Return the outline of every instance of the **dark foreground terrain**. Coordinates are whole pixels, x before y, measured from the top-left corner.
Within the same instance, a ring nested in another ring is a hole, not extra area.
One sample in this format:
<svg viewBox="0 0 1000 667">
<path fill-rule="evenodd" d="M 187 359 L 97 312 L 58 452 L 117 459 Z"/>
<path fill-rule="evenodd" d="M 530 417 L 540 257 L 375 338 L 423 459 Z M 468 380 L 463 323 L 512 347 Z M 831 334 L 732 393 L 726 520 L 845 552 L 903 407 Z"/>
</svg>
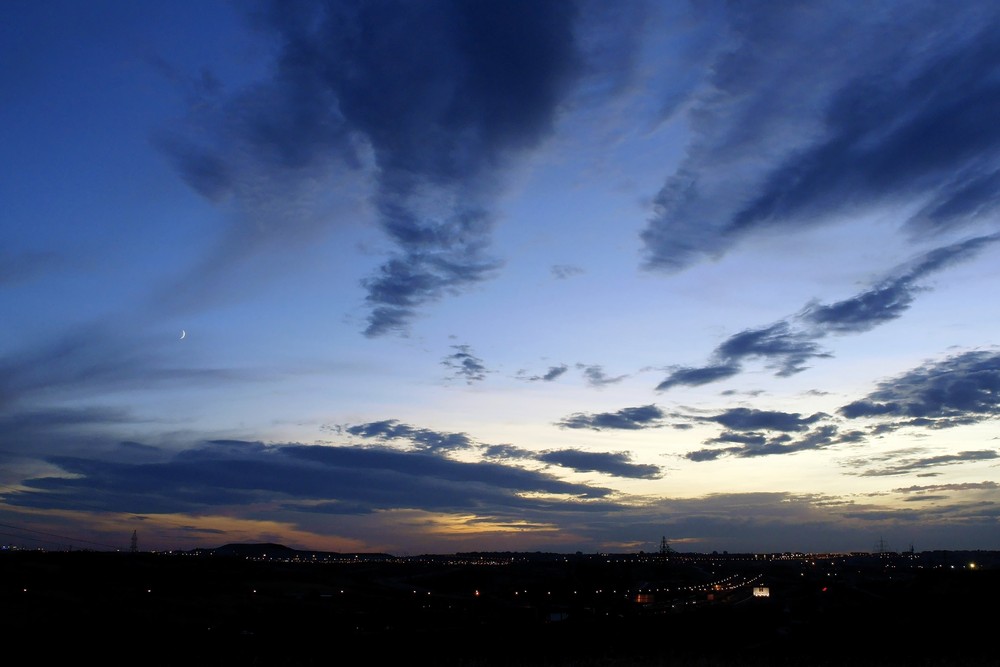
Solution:
<svg viewBox="0 0 1000 667">
<path fill-rule="evenodd" d="M 484 666 L 504 665 L 853 666 L 1000 666 L 996 604 L 1000 590 L 1000 569 L 990 553 L 970 568 L 967 554 L 920 558 L 795 558 L 762 560 L 745 557 L 666 557 L 534 554 L 474 555 L 401 559 L 358 556 L 324 559 L 229 552 L 191 554 L 60 552 L 0 552 L 0 601 L 8 656 L 16 646 L 42 662 L 86 663 L 95 658 L 115 664 L 158 665 L 247 665 L 422 664 Z"/>
</svg>

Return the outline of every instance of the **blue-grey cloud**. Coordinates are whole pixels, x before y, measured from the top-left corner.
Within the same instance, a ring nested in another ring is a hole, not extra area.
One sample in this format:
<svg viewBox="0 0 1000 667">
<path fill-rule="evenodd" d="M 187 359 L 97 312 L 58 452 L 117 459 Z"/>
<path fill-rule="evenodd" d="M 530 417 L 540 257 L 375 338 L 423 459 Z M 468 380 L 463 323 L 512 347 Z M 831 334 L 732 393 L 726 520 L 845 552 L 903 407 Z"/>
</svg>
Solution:
<svg viewBox="0 0 1000 667">
<path fill-rule="evenodd" d="M 545 381 L 550 381 L 554 380 L 564 374 L 568 370 L 568 366 L 564 365 L 561 365 L 556 367 L 552 367 L 543 375 L 541 379 Z"/>
<path fill-rule="evenodd" d="M 848 333 L 864 332 L 886 322 L 899 318 L 911 305 L 918 292 L 924 289 L 918 281 L 931 273 L 948 267 L 972 257 L 985 247 L 1000 240 L 999 234 L 978 237 L 937 248 L 896 269 L 892 275 L 870 289 L 842 301 L 826 305 L 820 304 L 808 306 L 802 315 L 803 321 L 819 327 L 819 332 Z"/>
<path fill-rule="evenodd" d="M 721 15 L 718 34 L 728 40 L 707 69 L 707 84 L 691 99 L 690 110 L 694 135 L 682 164 L 658 194 L 656 212 L 642 235 L 648 267 L 674 270 L 723 253 L 749 233 L 779 227 L 790 229 L 825 223 L 845 214 L 889 204 L 923 202 L 923 207 L 906 220 L 912 231 L 952 230 L 995 213 L 1000 200 L 993 185 L 1000 179 L 1000 130 L 992 120 L 1000 99 L 1000 82 L 982 74 L 1000 67 L 1000 48 L 993 36 L 1000 25 L 1000 9 L 990 2 L 973 2 L 957 7 L 931 2 L 890 2 L 869 13 L 831 1 L 798 6 L 729 4 Z M 816 44 L 851 44 L 850 53 Z"/>
<path fill-rule="evenodd" d="M 137 418 L 129 412 L 118 408 L 92 406 L 90 407 L 59 407 L 35 408 L 22 411 L 12 411 L 7 414 L 0 414 L 0 436 L 4 440 L 15 439 L 24 434 L 64 429 L 76 430 L 92 425 L 105 425 L 137 422 Z"/>
<path fill-rule="evenodd" d="M 808 321 L 841 332 L 858 332 L 867 331 L 882 323 L 898 318 L 909 308 L 915 297 L 915 287 L 910 280 L 896 279 L 880 285 L 848 299 L 828 305 L 819 305 L 810 308 L 805 316 Z"/>
<path fill-rule="evenodd" d="M 367 291 L 366 302 L 372 307 L 365 334 L 371 338 L 390 333 L 402 333 L 406 331 L 419 306 L 439 298 L 446 293 L 459 291 L 463 288 L 489 278 L 501 266 L 498 262 L 480 257 L 479 248 L 460 248 L 461 257 L 437 257 L 416 253 L 392 258 L 380 267 L 376 276 L 361 281 Z"/>
<path fill-rule="evenodd" d="M 746 330 L 731 336 L 718 346 L 713 354 L 713 363 L 703 367 L 676 367 L 657 387 L 657 391 L 664 391 L 676 386 L 697 386 L 735 376 L 742 371 L 744 362 L 749 359 L 759 358 L 780 377 L 786 377 L 805 370 L 808 359 L 830 357 L 829 353 L 822 351 L 815 341 L 818 336 L 809 332 L 794 330 L 788 321 L 781 321 L 765 327 Z"/>
<path fill-rule="evenodd" d="M 501 265 L 487 250 L 494 219 L 490 206 L 506 167 L 519 155 L 535 147 L 551 132 L 561 103 L 584 72 L 584 59 L 575 32 L 578 13 L 575 2 L 523 1 L 492 3 L 319 0 L 291 4 L 274 0 L 254 15 L 255 25 L 276 44 L 273 77 L 223 97 L 218 85 L 204 91 L 187 127 L 164 135 L 159 140 L 185 181 L 209 199 L 257 197 L 250 184 L 274 184 L 275 192 L 321 179 L 332 170 L 366 170 L 374 177 L 374 209 L 395 250 L 374 276 L 363 281 L 369 313 L 365 332 L 369 337 L 404 332 L 421 306 L 486 279 Z"/>
<path fill-rule="evenodd" d="M 660 470 L 657 466 L 632 463 L 629 455 L 624 453 L 593 453 L 572 449 L 555 450 L 541 453 L 508 444 L 494 445 L 480 445 L 463 433 L 450 433 L 415 427 L 392 420 L 382 420 L 369 423 L 339 427 L 338 432 L 383 442 L 405 440 L 418 450 L 430 453 L 443 453 L 476 448 L 487 461 L 539 461 L 545 463 L 552 463 L 580 471 L 594 471 L 616 476 L 634 478 L 651 478 L 659 476 Z M 631 410 L 636 411 L 630 417 L 636 424 L 654 419 L 648 411 L 659 412 L 653 405 L 621 411 L 625 415 Z M 622 424 L 628 417 L 619 416 L 614 421 Z M 621 425 L 616 428 L 640 428 Z"/>
<path fill-rule="evenodd" d="M 624 453 L 604 452 L 590 452 L 573 449 L 564 449 L 545 452 L 537 456 L 538 460 L 570 468 L 580 472 L 598 472 L 620 477 L 644 479 L 659 479 L 662 475 L 662 471 L 658 466 L 647 464 L 636 464 L 632 462 L 630 455 Z"/>
<path fill-rule="evenodd" d="M 0 286 L 8 285 L 30 280 L 58 266 L 60 258 L 55 253 L 47 252 L 28 252 L 16 254 L 0 251 Z"/>
<path fill-rule="evenodd" d="M 25 405 L 43 398 L 74 397 L 107 391 L 145 389 L 158 386 L 182 385 L 210 385 L 218 383 L 249 382 L 272 379 L 276 374 L 262 369 L 240 369 L 208 366 L 192 367 L 176 365 L 176 356 L 167 354 L 168 346 L 178 344 L 174 332 L 167 336 L 153 336 L 148 334 L 126 338 L 116 332 L 111 324 L 79 326 L 74 332 L 53 340 L 40 340 L 32 345 L 0 356 L 0 411 L 13 402 Z"/>
<path fill-rule="evenodd" d="M 979 421 L 1000 416 L 1000 351 L 976 350 L 955 355 L 914 369 L 898 377 L 881 382 L 876 390 L 864 398 L 841 407 L 839 413 L 849 419 L 868 417 L 899 420 L 908 418 L 926 420 L 920 425 L 929 426 L 936 424 L 944 426 L 968 423 L 972 420 Z"/>
<path fill-rule="evenodd" d="M 892 270 L 888 276 L 874 286 L 851 297 L 831 304 L 810 303 L 799 313 L 765 327 L 746 330 L 728 337 L 713 351 L 711 364 L 703 367 L 675 367 L 657 387 L 657 391 L 664 391 L 676 386 L 697 386 L 729 378 L 742 372 L 744 363 L 750 359 L 759 358 L 780 377 L 790 376 L 804 370 L 808 361 L 815 358 L 828 358 L 833 356 L 819 347 L 818 341 L 830 334 L 858 334 L 899 318 L 909 308 L 919 292 L 928 289 L 919 282 L 930 274 L 974 257 L 983 249 L 1000 241 L 1000 234 L 989 234 L 935 248 Z"/>
<path fill-rule="evenodd" d="M 597 413 L 592 414 L 576 413 L 557 423 L 560 427 L 578 429 L 585 428 L 597 430 L 609 429 L 634 430 L 659 427 L 666 414 L 654 404 L 643 406 L 624 408 L 615 412 Z"/>
<path fill-rule="evenodd" d="M 548 371 L 543 375 L 530 378 L 533 381 L 540 380 L 548 382 L 553 381 L 567 372 L 568 366 L 564 364 L 558 366 L 550 367 Z"/>
<path fill-rule="evenodd" d="M 552 276 L 558 279 L 567 279 L 574 276 L 579 275 L 585 272 L 583 268 L 573 265 L 559 264 L 561 265 L 552 265 L 551 270 Z"/>
<path fill-rule="evenodd" d="M 779 322 L 763 328 L 747 330 L 730 337 L 717 348 L 716 353 L 720 358 L 730 362 L 759 357 L 768 360 L 769 365 L 776 367 L 778 376 L 788 376 L 803 370 L 805 362 L 810 358 L 830 356 L 820 351 L 818 346 L 807 333 L 793 331 L 787 322 Z"/>
<path fill-rule="evenodd" d="M 462 378 L 469 384 L 484 380 L 488 371 L 482 360 L 473 354 L 469 345 L 453 345 L 454 352 L 446 356 L 441 363 L 454 372 L 453 378 Z"/>
</svg>

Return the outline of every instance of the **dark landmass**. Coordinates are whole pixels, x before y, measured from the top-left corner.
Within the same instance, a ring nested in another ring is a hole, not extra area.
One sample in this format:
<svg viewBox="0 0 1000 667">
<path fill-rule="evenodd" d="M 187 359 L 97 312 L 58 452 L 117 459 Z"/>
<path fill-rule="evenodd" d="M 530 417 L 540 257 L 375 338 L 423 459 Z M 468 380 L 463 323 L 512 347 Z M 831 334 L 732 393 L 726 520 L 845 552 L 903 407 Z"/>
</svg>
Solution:
<svg viewBox="0 0 1000 667">
<path fill-rule="evenodd" d="M 897 554 L 613 554 L 475 553 L 398 558 L 387 554 L 342 554 L 296 550 L 273 544 L 251 544 L 188 552 L 156 553 L 3 551 L 0 556 L 5 637 L 43 661 L 99 659 L 148 665 L 325 665 L 345 663 L 493 666 L 637 665 L 720 666 L 1000 666 L 995 638 L 995 605 L 1000 588 L 1000 552 L 950 551 Z"/>
</svg>

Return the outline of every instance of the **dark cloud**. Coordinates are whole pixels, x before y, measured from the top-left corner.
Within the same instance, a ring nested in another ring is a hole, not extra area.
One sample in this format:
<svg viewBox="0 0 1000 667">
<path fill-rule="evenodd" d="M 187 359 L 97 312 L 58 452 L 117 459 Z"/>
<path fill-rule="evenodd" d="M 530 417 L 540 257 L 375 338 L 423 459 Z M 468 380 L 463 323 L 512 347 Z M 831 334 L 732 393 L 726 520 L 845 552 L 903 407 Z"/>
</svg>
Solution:
<svg viewBox="0 0 1000 667">
<path fill-rule="evenodd" d="M 703 258 L 721 255 L 747 234 L 764 229 L 805 227 L 886 204 L 924 202 L 907 222 L 913 231 L 953 229 L 996 212 L 999 198 L 993 185 L 1000 179 L 1000 130 L 992 120 L 1000 100 L 1000 82 L 983 74 L 1000 68 L 1000 47 L 994 37 L 1000 22 L 1000 9 L 988 2 L 968 3 L 956 8 L 931 2 L 891 3 L 871 12 L 860 12 L 836 2 L 802 5 L 727 5 L 718 33 L 729 41 L 709 66 L 707 84 L 691 101 L 691 124 L 695 133 L 682 164 L 658 194 L 656 213 L 642 234 L 648 267 L 677 270 Z M 849 44 L 852 49 L 816 48 L 816 44 Z"/>
<path fill-rule="evenodd" d="M 501 444 L 499 445 L 489 445 L 484 447 L 483 452 L 483 456 L 488 459 L 503 460 L 514 460 L 535 459 L 536 452 L 508 444 Z"/>
<path fill-rule="evenodd" d="M 651 404 L 643 406 L 626 408 L 610 413 L 598 413 L 592 414 L 576 413 L 558 422 L 559 426 L 566 428 L 587 428 L 597 430 L 610 429 L 634 430 L 659 427 L 662 419 L 666 416 L 661 409 Z"/>
<path fill-rule="evenodd" d="M 662 471 L 658 466 L 632 463 L 630 455 L 623 453 L 599 452 L 589 452 L 572 449 L 564 449 L 545 452 L 537 456 L 538 460 L 570 468 L 580 472 L 598 472 L 620 477 L 646 479 L 659 479 L 662 475 Z"/>
<path fill-rule="evenodd" d="M 828 305 L 819 305 L 810 307 L 804 318 L 813 323 L 838 332 L 860 332 L 867 331 L 882 323 L 898 318 L 903 312 L 909 308 L 914 298 L 914 286 L 910 280 L 897 279 L 880 285 L 846 300 Z"/>
<path fill-rule="evenodd" d="M 917 485 L 901 488 L 893 489 L 894 492 L 902 494 L 949 491 L 975 491 L 979 490 L 994 491 L 1000 488 L 1000 484 L 990 481 L 984 481 L 976 483 L 959 483 L 917 486 Z"/>
<path fill-rule="evenodd" d="M 823 413 L 816 413 L 808 417 L 803 417 L 798 413 L 789 413 L 778 411 L 769 411 L 744 408 L 733 408 L 708 419 L 714 421 L 732 430 L 741 431 L 770 430 L 791 432 L 807 430 L 811 425 L 829 416 Z"/>
<path fill-rule="evenodd" d="M 463 463 L 425 452 L 406 452 L 384 448 L 270 445 L 252 442 L 229 441 L 208 443 L 162 462 L 126 464 L 75 457 L 54 457 L 48 461 L 71 476 L 35 477 L 22 483 L 28 490 L 5 494 L 5 502 L 16 506 L 141 513 L 204 513 L 207 508 L 258 503 L 324 501 L 337 513 L 361 513 L 378 509 L 410 509 L 493 512 L 545 510 L 592 511 L 591 500 L 605 498 L 611 491 L 593 486 L 564 482 L 546 474 L 494 463 Z M 614 505 L 605 501 L 597 502 L 604 511 L 613 511 Z M 554 494 L 562 499 L 528 497 L 534 494 Z"/>
<path fill-rule="evenodd" d="M 787 322 L 780 322 L 761 329 L 746 330 L 731 337 L 720 345 L 715 352 L 717 356 L 730 362 L 756 357 L 764 358 L 777 368 L 777 376 L 788 376 L 804 370 L 804 364 L 808 359 L 816 357 L 829 357 L 826 353 L 820 352 L 818 347 L 806 333 L 792 331 Z"/>
<path fill-rule="evenodd" d="M 952 454 L 918 458 L 912 457 L 903 457 L 892 464 L 877 468 L 866 470 L 857 474 L 864 477 L 885 476 L 891 476 L 924 471 L 942 466 L 955 465 L 973 461 L 992 460 L 1000 458 L 1000 454 L 993 450 L 970 450 Z"/>
<path fill-rule="evenodd" d="M 671 372 L 669 376 L 656 387 L 656 391 L 664 391 L 675 386 L 697 386 L 714 382 L 737 375 L 743 368 L 738 362 L 697 368 L 677 368 Z"/>
<path fill-rule="evenodd" d="M 948 496 L 944 495 L 923 495 L 919 496 L 902 498 L 903 502 L 935 502 L 948 499 Z"/>
<path fill-rule="evenodd" d="M 736 455 L 744 457 L 752 457 L 793 453 L 800 451 L 821 449 L 843 441 L 838 436 L 838 428 L 833 425 L 823 425 L 796 439 L 785 437 L 774 438 L 762 446 L 746 446 Z"/>
<path fill-rule="evenodd" d="M 775 374 L 780 377 L 790 376 L 805 369 L 805 364 L 810 358 L 830 357 L 812 340 L 817 337 L 806 332 L 793 330 L 788 322 L 781 321 L 763 328 L 746 330 L 732 336 L 719 345 L 713 353 L 713 364 L 699 368 L 677 368 L 656 387 L 659 392 L 679 385 L 696 386 L 732 377 L 742 371 L 744 360 L 758 358 L 764 359 L 767 366 L 775 369 Z"/>
<path fill-rule="evenodd" d="M 432 452 L 439 451 L 453 451 L 471 448 L 475 444 L 470 437 L 463 433 L 454 433 L 434 431 L 426 428 L 419 428 L 393 420 L 385 420 L 341 427 L 343 431 L 354 436 L 384 441 L 401 440 L 409 441 L 416 448 Z"/>
<path fill-rule="evenodd" d="M 732 455 L 742 450 L 738 448 L 712 449 L 705 449 L 693 451 L 685 454 L 685 458 L 694 462 L 702 462 L 715 460 L 728 455 Z"/>
<path fill-rule="evenodd" d="M 823 449 L 838 444 L 857 442 L 864 440 L 864 434 L 859 431 L 840 432 L 837 426 L 830 424 L 819 426 L 795 439 L 787 433 L 772 437 L 758 432 L 740 433 L 726 432 L 706 442 L 706 444 L 740 443 L 738 447 L 712 448 L 692 451 L 685 455 L 687 459 L 697 462 L 712 460 L 725 456 L 731 456 L 747 458 L 751 457 L 777 455 L 794 453 L 799 451 Z M 797 432 L 804 429 L 789 423 L 788 430 Z"/>
<path fill-rule="evenodd" d="M 165 134 L 159 141 L 184 179 L 198 192 L 214 201 L 233 196 L 246 202 L 260 195 L 253 185 L 272 187 L 276 196 L 326 178 L 331 170 L 364 170 L 374 176 L 373 206 L 395 250 L 374 276 L 362 282 L 370 312 L 365 332 L 369 337 L 404 331 L 421 306 L 488 278 L 500 264 L 487 254 L 494 218 L 490 208 L 505 169 L 516 156 L 535 147 L 551 133 L 560 105 L 582 75 L 584 60 L 575 32 L 578 7 L 572 2 L 529 1 L 468 3 L 437 0 L 427 2 L 318 0 L 294 3 L 270 2 L 253 17 L 257 27 L 277 45 L 271 78 L 222 97 L 217 84 L 204 90 L 186 127 Z"/>
<path fill-rule="evenodd" d="M 469 384 L 484 380 L 488 371 L 482 360 L 474 355 L 468 345 L 452 345 L 455 352 L 445 357 L 441 364 L 454 371 L 453 378 L 463 378 Z"/>
<path fill-rule="evenodd" d="M 521 468 L 492 463 L 469 463 L 454 461 L 430 454 L 401 452 L 380 448 L 334 447 L 315 447 L 295 446 L 288 452 L 294 459 L 313 461 L 327 467 L 333 466 L 349 468 L 360 472 L 365 469 L 391 471 L 438 482 L 449 482 L 471 490 L 481 486 L 486 493 L 494 486 L 493 493 L 505 495 L 509 491 L 565 494 L 581 498 L 602 497 L 609 494 L 609 490 L 564 482 L 550 476 Z M 419 503 L 419 499 L 413 498 L 410 503 Z"/>
<path fill-rule="evenodd" d="M 596 365 L 577 364 L 577 368 L 582 370 L 588 384 L 594 387 L 602 387 L 611 384 L 617 383 L 625 379 L 628 375 L 612 376 L 607 375 L 602 366 Z"/>
<path fill-rule="evenodd" d="M 925 420 L 921 425 L 930 426 L 936 424 L 946 425 L 965 424 L 972 420 L 983 420 L 997 417 L 1000 413 L 1000 352 L 981 350 L 967 352 L 924 365 L 895 378 L 879 383 L 877 390 L 865 397 L 840 408 L 839 413 L 849 419 L 866 417 L 889 418 L 911 418 Z"/>
<path fill-rule="evenodd" d="M 713 443 L 739 443 L 751 447 L 760 447 L 767 443 L 767 436 L 761 433 L 754 432 L 746 433 L 739 433 L 728 431 L 707 441 Z"/>
<path fill-rule="evenodd" d="M 568 370 L 568 366 L 564 365 L 559 365 L 561 366 L 552 367 L 543 375 L 541 379 L 545 381 L 550 381 L 554 380 L 564 374 Z"/>
</svg>

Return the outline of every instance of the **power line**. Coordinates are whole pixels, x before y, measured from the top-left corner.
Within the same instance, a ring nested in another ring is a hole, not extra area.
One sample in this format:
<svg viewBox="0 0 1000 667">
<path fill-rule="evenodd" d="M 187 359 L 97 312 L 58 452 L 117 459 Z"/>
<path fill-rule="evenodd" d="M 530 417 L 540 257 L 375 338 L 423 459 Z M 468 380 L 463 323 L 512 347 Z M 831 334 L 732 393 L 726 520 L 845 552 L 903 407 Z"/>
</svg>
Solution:
<svg viewBox="0 0 1000 667">
<path fill-rule="evenodd" d="M 77 538 L 73 538 L 63 535 L 55 534 L 2 523 L 0 523 L 0 527 L 9 528 L 25 532 L 56 538 L 63 542 L 89 544 L 107 548 L 118 551 L 119 547 L 102 543 Z M 26 536 L 19 536 L 23 539 L 33 539 L 39 541 L 43 541 L 38 538 L 34 538 Z M 6 534 L 13 537 L 14 535 Z"/>
</svg>

